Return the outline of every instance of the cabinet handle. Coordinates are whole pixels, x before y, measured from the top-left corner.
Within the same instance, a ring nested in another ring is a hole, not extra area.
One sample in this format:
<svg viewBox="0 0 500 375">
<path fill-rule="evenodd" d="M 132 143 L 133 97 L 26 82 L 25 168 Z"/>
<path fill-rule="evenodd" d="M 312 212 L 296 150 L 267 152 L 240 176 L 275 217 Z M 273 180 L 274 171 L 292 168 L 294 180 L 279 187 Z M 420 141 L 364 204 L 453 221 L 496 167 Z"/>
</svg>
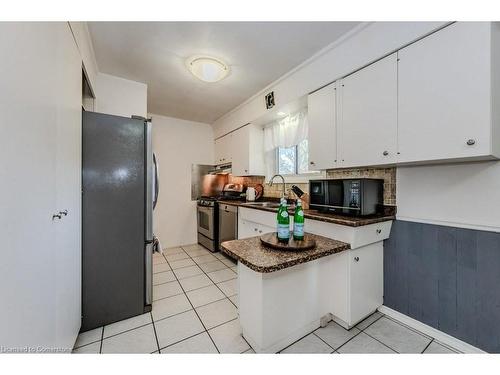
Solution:
<svg viewBox="0 0 500 375">
<path fill-rule="evenodd" d="M 383 150 L 383 155 L 386 156 L 390 155 L 389 154 L 389 153 L 386 149 L 384 152 Z"/>
<path fill-rule="evenodd" d="M 314 165 L 316 163 L 314 161 L 310 161 L 310 165 Z"/>
<path fill-rule="evenodd" d="M 473 139 L 468 139 L 466 143 L 468 146 L 471 146 L 475 144 L 477 142 Z"/>
<path fill-rule="evenodd" d="M 62 215 L 67 216 L 68 214 L 68 210 L 65 209 L 64 211 L 59 211 L 59 215 Z"/>
<path fill-rule="evenodd" d="M 57 217 L 57 219 L 61 219 L 63 217 L 59 214 L 53 214 L 52 216 L 52 220 L 55 220 Z"/>
<path fill-rule="evenodd" d="M 246 174 L 248 171 L 246 168 L 245 170 Z"/>
<path fill-rule="evenodd" d="M 259 230 L 259 233 L 262 233 L 262 230 Z"/>
<path fill-rule="evenodd" d="M 359 262 L 359 257 L 355 256 L 357 257 L 354 257 L 354 260 L 357 262 Z"/>
<path fill-rule="evenodd" d="M 376 232 L 378 234 L 380 234 L 382 230 L 381 229 L 377 229 Z"/>
<path fill-rule="evenodd" d="M 254 228 L 254 231 L 257 232 L 259 230 L 256 228 Z"/>
</svg>

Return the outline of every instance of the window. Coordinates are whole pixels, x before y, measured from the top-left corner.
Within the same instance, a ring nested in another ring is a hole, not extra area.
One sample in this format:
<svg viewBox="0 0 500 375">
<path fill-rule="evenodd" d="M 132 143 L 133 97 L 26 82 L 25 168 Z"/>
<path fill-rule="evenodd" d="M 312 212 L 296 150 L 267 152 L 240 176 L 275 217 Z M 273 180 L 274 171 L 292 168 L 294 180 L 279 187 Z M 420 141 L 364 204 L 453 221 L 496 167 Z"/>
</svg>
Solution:
<svg viewBox="0 0 500 375">
<path fill-rule="evenodd" d="M 277 147 L 277 168 L 278 174 L 287 175 L 294 175 L 303 174 L 311 172 L 308 168 L 309 163 L 308 160 L 308 140 L 304 140 L 297 145 L 285 148 L 283 147 Z"/>
</svg>

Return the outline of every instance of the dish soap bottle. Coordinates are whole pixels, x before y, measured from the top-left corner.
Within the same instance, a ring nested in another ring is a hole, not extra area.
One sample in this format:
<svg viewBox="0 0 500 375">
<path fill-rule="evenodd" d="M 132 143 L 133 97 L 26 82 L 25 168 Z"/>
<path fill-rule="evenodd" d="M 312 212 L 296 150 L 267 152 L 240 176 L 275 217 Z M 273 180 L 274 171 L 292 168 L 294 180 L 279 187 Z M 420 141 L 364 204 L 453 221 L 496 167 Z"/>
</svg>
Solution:
<svg viewBox="0 0 500 375">
<path fill-rule="evenodd" d="M 300 199 L 298 199 L 296 205 L 294 216 L 294 223 L 293 236 L 294 240 L 303 240 L 304 238 L 304 212 L 302 207 L 302 203 Z"/>
<path fill-rule="evenodd" d="M 286 199 L 283 197 L 281 200 L 280 205 L 277 216 L 277 231 L 278 241 L 283 242 L 288 242 L 290 237 L 290 220 L 287 208 Z"/>
</svg>

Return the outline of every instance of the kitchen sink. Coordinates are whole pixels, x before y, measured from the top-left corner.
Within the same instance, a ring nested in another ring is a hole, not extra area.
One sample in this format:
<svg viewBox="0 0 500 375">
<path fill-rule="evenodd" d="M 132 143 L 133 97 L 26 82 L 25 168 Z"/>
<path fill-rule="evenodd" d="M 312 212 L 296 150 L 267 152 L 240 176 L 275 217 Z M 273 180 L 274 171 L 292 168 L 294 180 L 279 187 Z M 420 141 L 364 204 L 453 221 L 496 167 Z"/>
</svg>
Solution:
<svg viewBox="0 0 500 375">
<path fill-rule="evenodd" d="M 250 203 L 246 203 L 246 205 L 253 206 L 265 207 L 270 208 L 279 208 L 280 204 L 276 202 L 248 202 Z"/>
<path fill-rule="evenodd" d="M 248 202 L 250 203 L 245 203 L 245 205 L 252 206 L 264 207 L 269 208 L 279 208 L 280 204 L 277 202 Z M 293 209 L 296 207 L 293 205 L 288 205 L 287 208 L 289 209 Z"/>
</svg>

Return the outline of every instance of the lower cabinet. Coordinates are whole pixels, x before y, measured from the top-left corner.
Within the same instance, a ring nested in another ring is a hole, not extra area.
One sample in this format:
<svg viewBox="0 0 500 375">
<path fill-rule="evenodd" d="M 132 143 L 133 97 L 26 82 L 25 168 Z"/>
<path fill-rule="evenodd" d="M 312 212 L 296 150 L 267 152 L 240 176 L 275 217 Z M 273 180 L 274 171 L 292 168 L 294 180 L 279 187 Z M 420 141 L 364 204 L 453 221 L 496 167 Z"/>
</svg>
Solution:
<svg viewBox="0 0 500 375">
<path fill-rule="evenodd" d="M 276 231 L 276 226 L 273 224 L 277 216 L 273 213 L 239 207 L 238 218 L 238 239 L 242 239 L 256 236 Z"/>
<path fill-rule="evenodd" d="M 383 242 L 378 242 L 356 249 L 352 249 L 336 255 L 337 261 L 332 263 L 330 283 L 332 283 L 331 294 L 332 298 L 331 303 L 331 312 L 335 321 L 346 328 L 350 328 L 365 318 L 383 304 Z"/>
<path fill-rule="evenodd" d="M 389 237 L 392 221 L 387 221 L 359 227 L 353 227 L 308 219 L 306 219 L 305 227 L 307 232 L 349 243 L 352 249 L 337 254 L 331 255 L 332 261 L 328 263 L 328 269 L 322 281 L 331 285 L 318 297 L 321 301 L 321 305 L 325 305 L 335 321 L 346 328 L 350 328 L 372 313 L 383 304 L 383 241 Z M 255 209 L 239 207 L 238 220 L 238 239 L 248 238 L 275 231 L 276 213 Z M 293 272 L 293 266 L 288 272 Z"/>
<path fill-rule="evenodd" d="M 276 228 L 245 220 L 241 220 L 238 224 L 238 239 L 242 239 L 256 236 L 268 233 L 274 232 Z"/>
</svg>

